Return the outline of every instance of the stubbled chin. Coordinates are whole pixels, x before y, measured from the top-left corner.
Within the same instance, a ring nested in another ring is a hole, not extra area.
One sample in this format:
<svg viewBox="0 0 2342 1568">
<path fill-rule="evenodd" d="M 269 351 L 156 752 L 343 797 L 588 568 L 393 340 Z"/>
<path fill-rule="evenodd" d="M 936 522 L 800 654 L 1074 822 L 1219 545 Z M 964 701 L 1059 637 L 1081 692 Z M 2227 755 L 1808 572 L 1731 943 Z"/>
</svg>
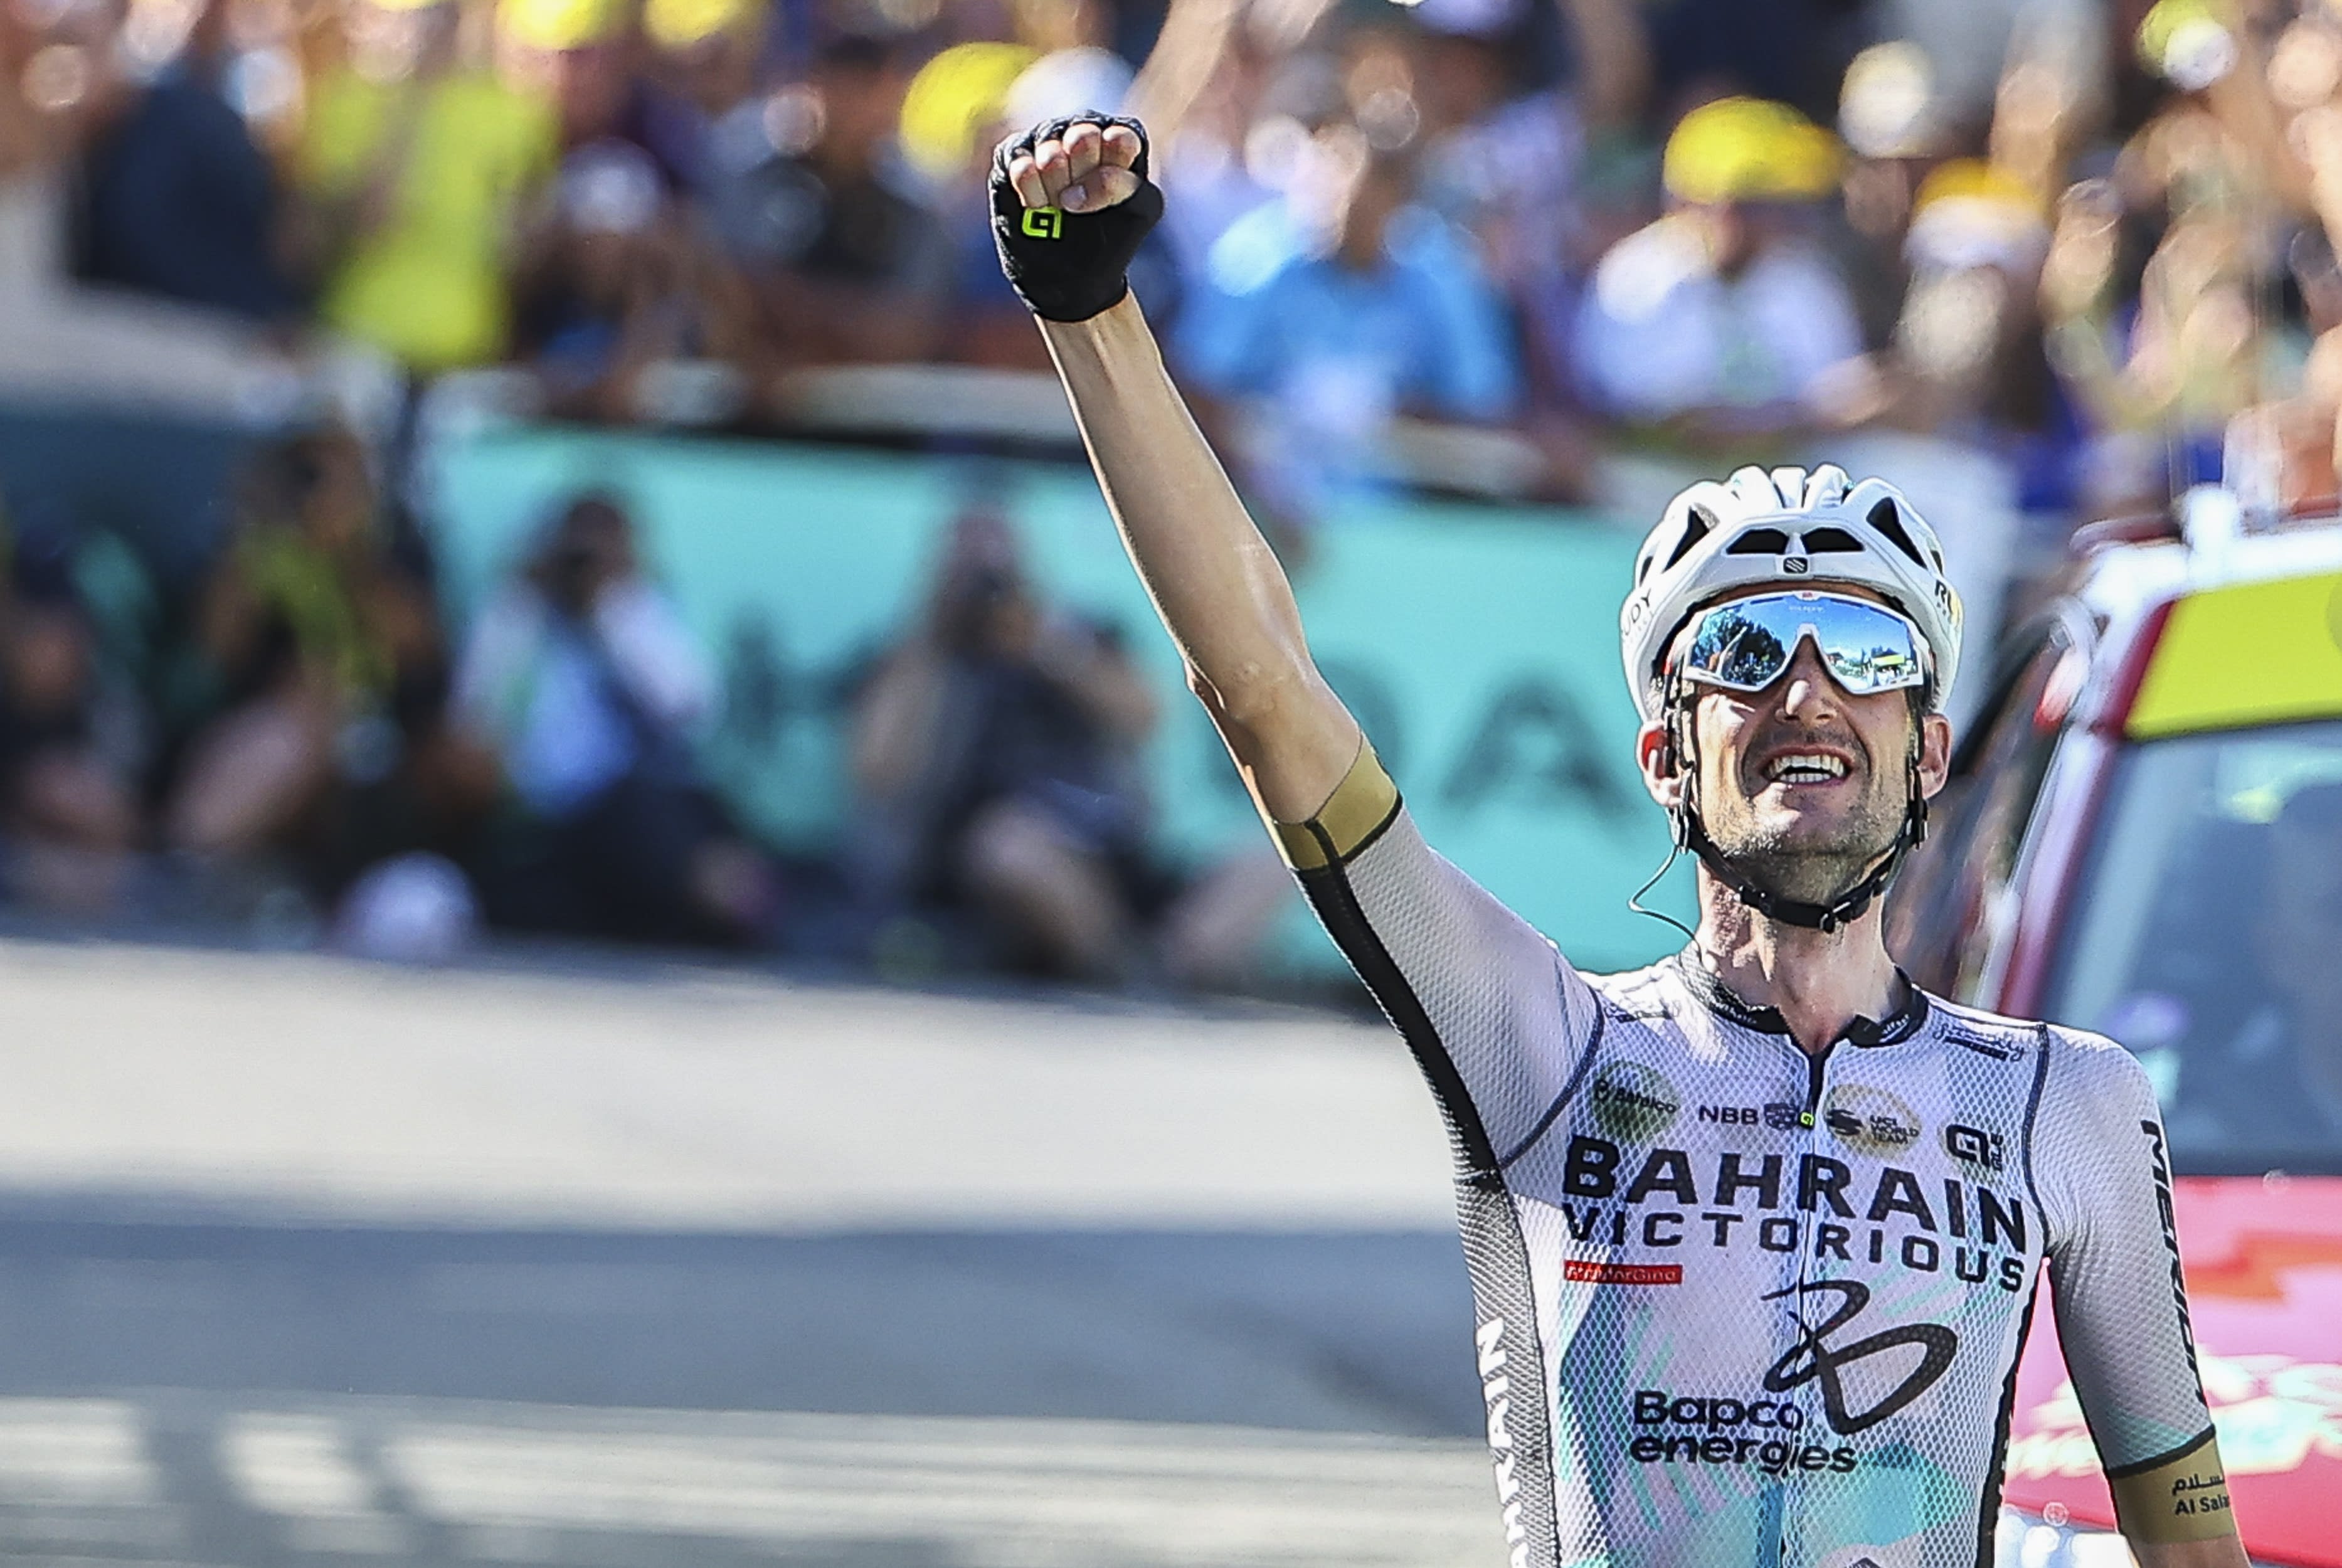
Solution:
<svg viewBox="0 0 2342 1568">
<path fill-rule="evenodd" d="M 1847 787 L 1798 786 L 1789 790 L 1770 789 L 1752 801 L 1748 815 L 1765 837 L 1783 846 L 1835 847 L 1862 816 L 1860 795 Z"/>
<path fill-rule="evenodd" d="M 1832 804 L 1857 798 L 1858 780 L 1850 775 L 1825 782 L 1791 784 L 1775 783 L 1766 784 L 1751 799 L 1756 809 L 1781 808 L 1796 811 L 1826 804 Z"/>
</svg>

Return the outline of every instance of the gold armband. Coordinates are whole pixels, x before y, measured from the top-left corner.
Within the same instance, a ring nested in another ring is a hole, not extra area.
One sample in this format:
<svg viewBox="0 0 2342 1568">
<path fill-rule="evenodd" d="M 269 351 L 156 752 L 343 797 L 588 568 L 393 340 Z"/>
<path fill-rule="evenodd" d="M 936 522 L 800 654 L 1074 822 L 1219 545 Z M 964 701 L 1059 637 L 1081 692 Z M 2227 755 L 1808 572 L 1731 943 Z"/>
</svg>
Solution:
<svg viewBox="0 0 2342 1568">
<path fill-rule="evenodd" d="M 2236 1528 L 2215 1432 L 2207 1429 L 2200 1438 L 2170 1454 L 2137 1464 L 2107 1471 L 2121 1529 L 2135 1541 L 2162 1543 L 2218 1539 L 2234 1534 Z"/>
<path fill-rule="evenodd" d="M 1363 744 L 1356 762 L 1316 815 L 1302 824 L 1269 823 L 1283 857 L 1295 871 L 1310 872 L 1344 864 L 1376 839 L 1398 813 L 1399 798 L 1396 787 L 1381 766 L 1370 744 Z"/>
</svg>

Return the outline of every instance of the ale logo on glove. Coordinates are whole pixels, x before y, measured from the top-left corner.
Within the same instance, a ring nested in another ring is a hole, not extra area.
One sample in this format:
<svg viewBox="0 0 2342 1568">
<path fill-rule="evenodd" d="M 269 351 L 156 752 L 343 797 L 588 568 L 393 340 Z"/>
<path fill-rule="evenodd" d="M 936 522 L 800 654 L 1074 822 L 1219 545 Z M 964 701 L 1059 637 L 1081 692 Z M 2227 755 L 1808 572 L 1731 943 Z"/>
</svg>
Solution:
<svg viewBox="0 0 2342 1568">
<path fill-rule="evenodd" d="M 1026 208 L 1022 216 L 1022 231 L 1026 236 L 1055 241 L 1062 237 L 1063 212 L 1058 206 Z"/>
</svg>

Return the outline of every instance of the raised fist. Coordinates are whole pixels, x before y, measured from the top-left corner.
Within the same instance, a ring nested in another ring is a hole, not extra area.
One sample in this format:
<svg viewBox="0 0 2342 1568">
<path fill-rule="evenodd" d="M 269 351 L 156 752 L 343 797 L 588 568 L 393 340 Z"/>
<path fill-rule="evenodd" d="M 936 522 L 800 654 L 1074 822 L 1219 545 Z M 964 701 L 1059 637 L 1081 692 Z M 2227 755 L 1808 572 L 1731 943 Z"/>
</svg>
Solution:
<svg viewBox="0 0 2342 1568">
<path fill-rule="evenodd" d="M 1149 180 L 1145 128 L 1130 118 L 1092 114 L 1053 120 L 1003 143 L 996 153 L 990 181 L 994 231 L 1004 270 L 1021 297 L 1039 316 L 1066 322 L 1085 320 L 1119 303 L 1127 293 L 1126 266 L 1164 211 L 1161 192 Z"/>
</svg>

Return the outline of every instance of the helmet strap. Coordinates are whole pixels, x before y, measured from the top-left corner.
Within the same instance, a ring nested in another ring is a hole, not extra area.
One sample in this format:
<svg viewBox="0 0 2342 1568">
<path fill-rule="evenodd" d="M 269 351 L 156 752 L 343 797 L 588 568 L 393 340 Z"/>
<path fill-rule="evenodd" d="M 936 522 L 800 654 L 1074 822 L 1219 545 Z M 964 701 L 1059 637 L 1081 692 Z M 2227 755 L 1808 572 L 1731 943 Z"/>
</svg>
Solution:
<svg viewBox="0 0 2342 1568">
<path fill-rule="evenodd" d="M 1672 813 L 1676 848 L 1688 851 L 1749 910 L 1775 922 L 1832 934 L 1857 921 L 1891 884 L 1907 854 L 1927 838 L 1927 804 L 1920 785 L 1921 735 L 1920 711 L 1915 707 L 1912 741 L 1907 755 L 1907 810 L 1897 837 L 1879 862 L 1827 904 L 1790 899 L 1754 880 L 1714 843 L 1701 821 L 1697 800 L 1698 765 L 1694 745 L 1695 729 L 1679 675 L 1670 672 L 1664 685 L 1663 706 L 1670 731 L 1668 744 L 1683 782 L 1678 803 Z"/>
</svg>

